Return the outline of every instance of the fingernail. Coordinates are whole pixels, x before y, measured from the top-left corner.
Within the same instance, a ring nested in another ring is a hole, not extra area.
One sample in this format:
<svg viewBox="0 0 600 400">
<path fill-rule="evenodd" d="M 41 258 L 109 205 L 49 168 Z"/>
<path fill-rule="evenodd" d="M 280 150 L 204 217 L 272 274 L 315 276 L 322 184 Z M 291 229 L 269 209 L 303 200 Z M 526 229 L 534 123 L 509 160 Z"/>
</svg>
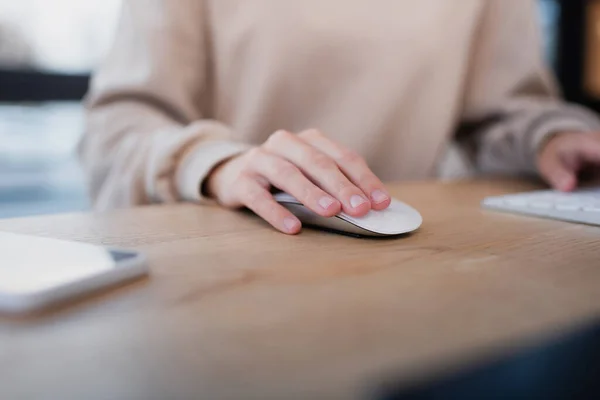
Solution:
<svg viewBox="0 0 600 400">
<path fill-rule="evenodd" d="M 326 210 L 330 208 L 335 202 L 335 200 L 333 198 L 329 197 L 325 196 L 327 197 L 322 197 L 318 202 L 321 207 Z"/>
<path fill-rule="evenodd" d="M 389 196 L 387 194 L 380 190 L 375 190 L 371 195 L 373 201 L 378 204 L 386 201 L 389 200 Z"/>
<path fill-rule="evenodd" d="M 350 203 L 353 208 L 357 208 L 368 201 L 367 199 L 362 196 L 358 195 L 353 195 L 350 200 Z"/>
<path fill-rule="evenodd" d="M 293 232 L 297 229 L 299 221 L 298 223 L 297 219 L 290 217 L 286 217 L 283 222 L 285 227 L 289 232 Z"/>
</svg>

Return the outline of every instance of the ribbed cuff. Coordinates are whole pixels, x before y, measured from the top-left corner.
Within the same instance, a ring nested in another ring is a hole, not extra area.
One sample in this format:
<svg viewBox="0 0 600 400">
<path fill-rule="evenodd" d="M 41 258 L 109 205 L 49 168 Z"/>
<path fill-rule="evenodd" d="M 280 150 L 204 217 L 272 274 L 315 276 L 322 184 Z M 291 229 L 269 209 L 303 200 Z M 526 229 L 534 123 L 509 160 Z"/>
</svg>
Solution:
<svg viewBox="0 0 600 400">
<path fill-rule="evenodd" d="M 201 188 L 202 184 L 214 167 L 223 161 L 247 150 L 252 146 L 232 141 L 224 141 L 210 140 L 212 141 L 203 142 L 198 145 L 181 160 L 179 167 L 175 176 L 175 183 L 179 194 L 183 200 L 200 203 L 208 200 L 201 194 Z"/>
</svg>

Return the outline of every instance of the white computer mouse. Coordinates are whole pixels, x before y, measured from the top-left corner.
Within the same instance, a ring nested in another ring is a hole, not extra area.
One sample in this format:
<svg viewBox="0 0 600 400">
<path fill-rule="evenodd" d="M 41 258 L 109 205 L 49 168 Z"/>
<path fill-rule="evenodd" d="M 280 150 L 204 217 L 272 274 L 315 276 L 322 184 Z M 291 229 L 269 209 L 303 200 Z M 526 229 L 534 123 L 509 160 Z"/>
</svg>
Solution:
<svg viewBox="0 0 600 400">
<path fill-rule="evenodd" d="M 419 212 L 410 206 L 393 198 L 390 205 L 387 209 L 380 211 L 371 211 L 366 215 L 359 218 L 351 216 L 343 212 L 334 217 L 328 218 L 320 216 L 312 211 L 292 196 L 286 193 L 279 193 L 274 196 L 276 201 L 285 207 L 298 217 L 303 224 L 354 235 L 367 236 L 391 236 L 404 234 L 412 232 L 418 229 L 421 225 L 423 221 L 422 217 Z"/>
</svg>

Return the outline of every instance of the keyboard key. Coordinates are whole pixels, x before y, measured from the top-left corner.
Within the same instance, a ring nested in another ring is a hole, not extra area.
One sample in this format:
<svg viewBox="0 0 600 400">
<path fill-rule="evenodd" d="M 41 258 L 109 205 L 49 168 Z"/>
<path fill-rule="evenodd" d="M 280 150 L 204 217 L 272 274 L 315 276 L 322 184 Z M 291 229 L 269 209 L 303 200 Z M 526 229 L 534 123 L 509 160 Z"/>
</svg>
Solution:
<svg viewBox="0 0 600 400">
<path fill-rule="evenodd" d="M 551 209 L 553 208 L 553 204 L 551 202 L 541 201 L 534 201 L 529 203 L 529 206 L 540 209 Z"/>
<path fill-rule="evenodd" d="M 528 203 L 526 199 L 520 198 L 509 198 L 505 200 L 505 203 L 512 206 L 526 206 Z"/>
<path fill-rule="evenodd" d="M 556 204 L 555 207 L 557 210 L 562 211 L 578 211 L 582 209 L 582 208 L 580 205 L 576 204 L 568 204 L 564 203 L 566 204 Z"/>
</svg>

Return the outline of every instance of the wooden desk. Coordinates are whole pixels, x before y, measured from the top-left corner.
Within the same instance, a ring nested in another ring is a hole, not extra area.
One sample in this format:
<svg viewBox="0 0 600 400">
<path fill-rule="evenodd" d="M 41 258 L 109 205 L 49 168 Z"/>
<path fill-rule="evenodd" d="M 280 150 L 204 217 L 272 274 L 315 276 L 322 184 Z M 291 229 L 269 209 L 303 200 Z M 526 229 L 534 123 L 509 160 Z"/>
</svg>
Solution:
<svg viewBox="0 0 600 400">
<path fill-rule="evenodd" d="M 459 183 L 414 183 L 394 187 L 393 194 L 420 208 L 426 222 L 417 234 L 398 240 L 363 240 L 312 231 L 291 238 L 277 233 L 250 215 L 188 205 L 144 208 L 105 215 L 71 215 L 0 222 L 2 230 L 138 248 L 146 252 L 151 260 L 152 278 L 35 319 L 0 320 L 0 398 L 104 399 L 365 398 L 388 373 L 401 379 L 478 356 L 481 351 L 507 346 L 586 321 L 600 313 L 600 232 L 598 228 L 482 211 L 478 204 L 484 196 L 531 189 L 527 184 L 500 182 Z"/>
</svg>

